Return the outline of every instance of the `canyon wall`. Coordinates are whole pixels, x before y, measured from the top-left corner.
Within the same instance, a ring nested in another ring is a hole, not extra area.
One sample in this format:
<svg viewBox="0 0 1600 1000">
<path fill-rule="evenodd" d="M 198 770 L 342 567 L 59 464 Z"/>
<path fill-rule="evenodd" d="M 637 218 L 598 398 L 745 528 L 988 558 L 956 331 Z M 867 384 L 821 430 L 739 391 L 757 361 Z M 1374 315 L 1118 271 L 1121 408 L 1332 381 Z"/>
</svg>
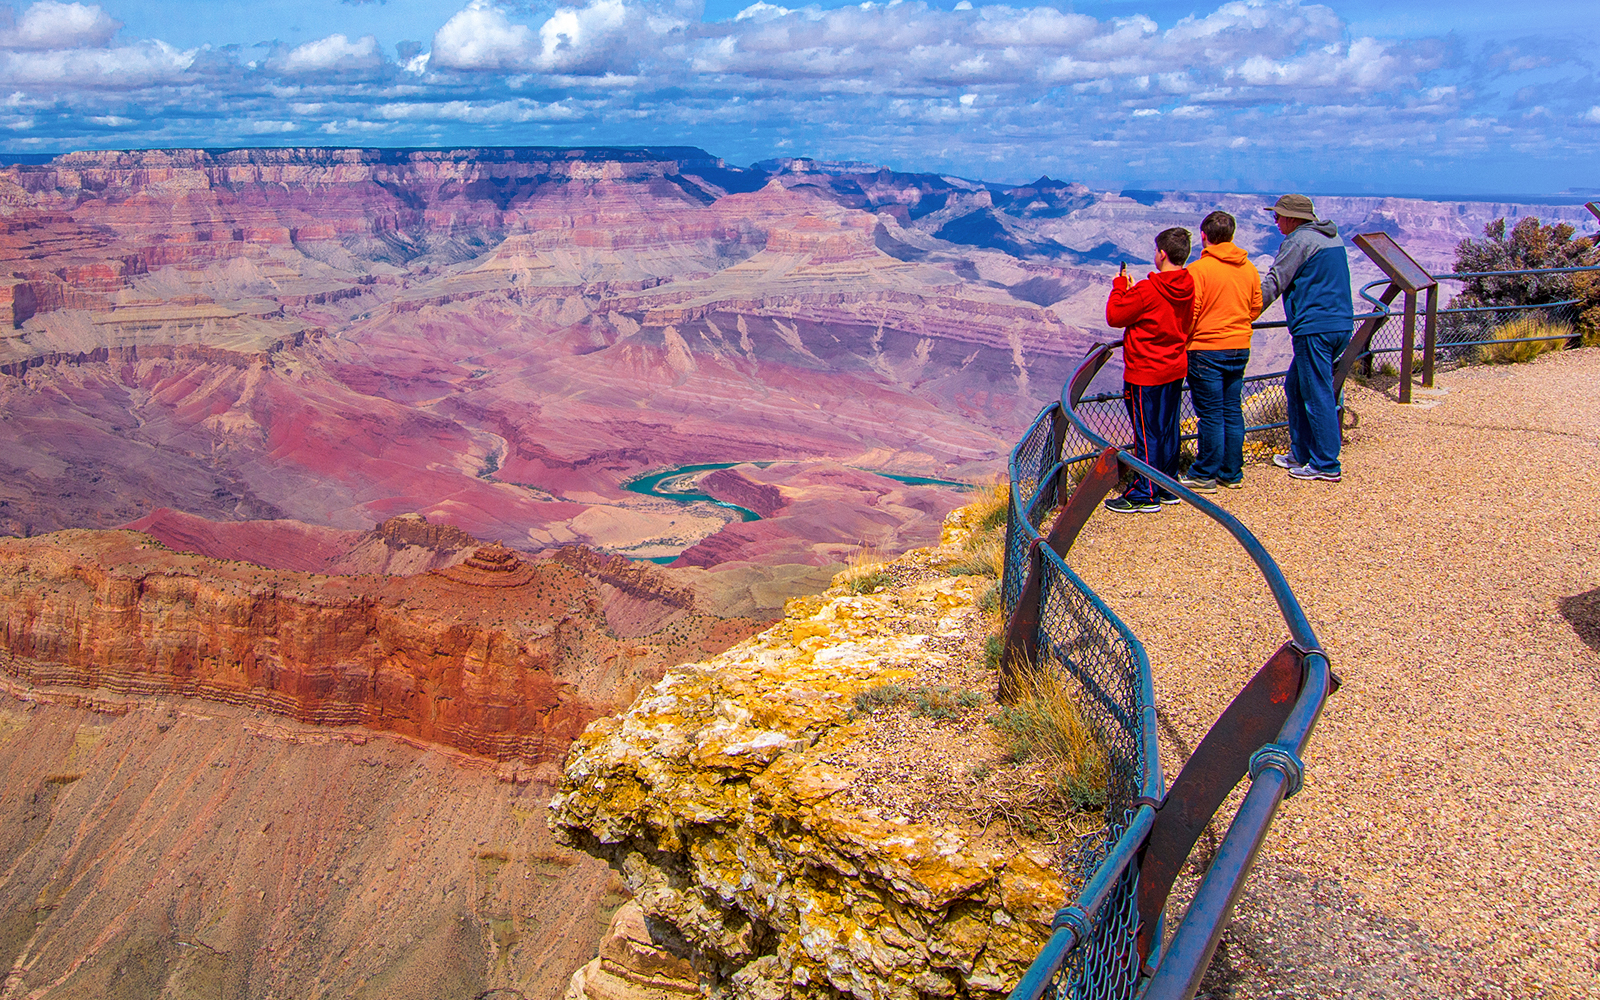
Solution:
<svg viewBox="0 0 1600 1000">
<path fill-rule="evenodd" d="M 626 892 L 602 863 L 552 842 L 543 817 L 548 788 L 480 758 L 414 745 L 353 727 L 317 727 L 196 700 L 105 697 L 99 712 L 87 697 L 77 706 L 35 693 L 22 700 L 0 693 L 0 997 L 45 1000 L 268 1000 L 431 1000 L 482 996 L 558 1000 L 573 972 L 592 957 L 606 920 Z"/>
<path fill-rule="evenodd" d="M 609 582 L 583 575 L 581 560 L 526 562 L 504 549 L 481 547 L 465 561 L 415 577 L 317 576 L 175 554 L 138 533 L 73 531 L 32 539 L 0 539 L 0 681 L 56 692 L 86 691 L 138 698 L 178 696 L 268 712 L 304 723 L 362 727 L 532 767 L 558 759 L 584 723 L 626 701 L 638 687 L 686 654 L 724 648 L 755 627 L 749 621 L 704 615 L 684 589 L 639 575 L 627 582 L 625 615 L 638 622 L 652 603 L 659 607 L 623 640 L 607 626 Z"/>
</svg>

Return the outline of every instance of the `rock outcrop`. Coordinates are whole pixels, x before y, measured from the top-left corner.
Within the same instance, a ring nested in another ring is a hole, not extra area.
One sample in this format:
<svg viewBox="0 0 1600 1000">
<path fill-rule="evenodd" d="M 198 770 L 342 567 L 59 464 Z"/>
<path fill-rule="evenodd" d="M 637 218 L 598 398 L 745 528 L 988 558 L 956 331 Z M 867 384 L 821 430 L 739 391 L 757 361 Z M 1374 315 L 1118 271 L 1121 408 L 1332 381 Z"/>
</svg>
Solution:
<svg viewBox="0 0 1600 1000">
<path fill-rule="evenodd" d="M 937 572 L 960 553 L 963 531 L 959 514 L 952 517 L 944 548 L 911 553 L 891 567 L 912 581 L 865 596 L 835 590 L 823 599 L 792 602 L 786 620 L 715 658 L 674 669 L 619 717 L 596 720 L 573 746 L 551 814 L 557 838 L 612 862 L 647 915 L 671 927 L 713 997 L 764 1000 L 783 998 L 906 1000 L 1002 997 L 1013 987 L 1043 941 L 1065 888 L 1050 847 L 936 805 L 920 820 L 909 818 L 901 779 L 883 771 L 883 759 L 922 755 L 912 779 L 937 785 L 931 797 L 953 807 L 970 781 L 963 772 L 948 773 L 934 748 L 976 738 L 983 725 L 910 719 L 898 743 L 859 712 L 861 693 L 880 685 L 926 679 L 928 670 L 959 669 L 950 643 L 973 631 L 973 602 L 987 579 Z"/>
<path fill-rule="evenodd" d="M 662 923 L 648 918 L 636 902 L 630 901 L 616 911 L 599 946 L 599 955 L 573 975 L 563 1000 L 687 1000 L 701 996 L 699 980 L 691 964 L 672 949 L 683 950 L 684 944 L 668 933 Z"/>
<path fill-rule="evenodd" d="M 70 531 L 31 539 L 0 538 L 0 681 L 81 697 L 104 708 L 126 698 L 179 696 L 268 711 L 310 724 L 358 725 L 415 741 L 533 765 L 557 759 L 585 722 L 627 700 L 642 685 L 682 657 L 725 648 L 757 626 L 748 620 L 719 618 L 676 604 L 671 632 L 642 631 L 621 639 L 605 625 L 605 598 L 594 580 L 558 561 L 525 561 L 504 547 L 480 547 L 466 562 L 417 577 L 328 576 L 277 571 L 174 553 L 140 533 Z"/>
</svg>

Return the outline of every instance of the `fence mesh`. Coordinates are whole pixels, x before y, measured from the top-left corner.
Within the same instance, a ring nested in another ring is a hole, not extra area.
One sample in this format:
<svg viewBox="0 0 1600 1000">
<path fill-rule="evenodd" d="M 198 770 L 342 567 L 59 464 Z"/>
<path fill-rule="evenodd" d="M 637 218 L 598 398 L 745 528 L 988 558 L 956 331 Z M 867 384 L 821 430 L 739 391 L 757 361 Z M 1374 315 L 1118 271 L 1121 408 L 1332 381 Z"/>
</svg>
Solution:
<svg viewBox="0 0 1600 1000">
<path fill-rule="evenodd" d="M 1241 404 L 1245 426 L 1245 459 L 1269 460 L 1273 452 L 1287 448 L 1287 405 L 1284 390 L 1285 373 L 1278 372 L 1247 377 L 1243 382 Z M 1075 410 L 1095 432 L 1117 446 L 1132 445 L 1132 426 L 1121 394 L 1105 393 L 1083 398 Z M 1180 404 L 1181 461 L 1196 458 L 1198 422 L 1189 386 L 1185 383 Z M 1070 477 L 1074 479 L 1099 450 L 1073 428 L 1069 428 L 1066 444 Z"/>
<path fill-rule="evenodd" d="M 1122 623 L 1049 546 L 1040 546 L 1039 663 L 1036 667 L 1073 680 L 1080 704 L 1106 751 L 1109 764 L 1105 829 L 1082 839 L 1066 868 L 1082 882 L 1092 877 L 1133 818 L 1132 800 L 1144 793 L 1154 763 L 1146 758 L 1146 748 L 1155 746 L 1143 729 L 1149 689 L 1149 664 L 1142 647 Z M 1014 609 L 1029 568 L 1030 552 L 1045 518 L 1056 505 L 1065 474 L 1052 474 L 1062 449 L 1086 441 L 1063 430 L 1057 406 L 1045 408 L 1012 454 L 1012 502 L 1009 516 L 1004 588 L 1008 611 Z M 1110 897 L 1092 921 L 1089 938 L 1068 955 L 1057 976 L 1058 998 L 1133 997 L 1139 978 L 1135 934 L 1137 929 L 1136 864 L 1122 873 Z"/>
<path fill-rule="evenodd" d="M 1483 360 L 1483 347 L 1501 342 L 1508 337 L 1539 336 L 1544 332 L 1527 329 L 1534 324 L 1575 327 L 1580 306 L 1577 302 L 1557 302 L 1530 306 L 1485 307 L 1440 309 L 1437 314 L 1435 365 L 1467 363 Z M 1376 363 L 1398 366 L 1397 354 L 1404 349 L 1404 315 L 1396 309 L 1374 333 L 1368 352 L 1379 357 Z M 1414 366 L 1420 368 L 1422 360 L 1424 315 L 1419 307 L 1414 338 Z"/>
</svg>

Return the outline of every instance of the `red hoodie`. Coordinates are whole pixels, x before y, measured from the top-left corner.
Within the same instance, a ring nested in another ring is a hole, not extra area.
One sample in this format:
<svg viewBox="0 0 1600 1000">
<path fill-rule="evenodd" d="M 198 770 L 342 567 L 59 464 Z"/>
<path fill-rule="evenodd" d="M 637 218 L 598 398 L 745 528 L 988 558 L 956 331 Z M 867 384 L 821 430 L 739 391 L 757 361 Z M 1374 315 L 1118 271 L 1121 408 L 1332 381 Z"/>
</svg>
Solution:
<svg viewBox="0 0 1600 1000">
<path fill-rule="evenodd" d="M 1128 279 L 1121 275 L 1116 278 L 1106 308 L 1106 321 L 1109 326 L 1124 328 L 1123 346 L 1124 380 L 1131 384 L 1149 386 L 1161 385 L 1184 378 L 1187 372 L 1186 348 L 1193 322 L 1194 283 L 1187 270 L 1154 272 L 1130 288 Z"/>
</svg>

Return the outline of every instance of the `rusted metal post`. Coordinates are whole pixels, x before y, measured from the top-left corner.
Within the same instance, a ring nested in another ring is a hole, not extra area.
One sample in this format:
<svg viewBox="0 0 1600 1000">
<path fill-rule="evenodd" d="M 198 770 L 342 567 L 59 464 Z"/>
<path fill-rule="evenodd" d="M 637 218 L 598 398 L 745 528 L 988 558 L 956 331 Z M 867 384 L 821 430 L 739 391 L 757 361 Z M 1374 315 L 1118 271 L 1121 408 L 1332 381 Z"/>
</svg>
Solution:
<svg viewBox="0 0 1600 1000">
<path fill-rule="evenodd" d="M 1413 355 L 1415 346 L 1416 302 L 1416 293 L 1408 290 L 1404 297 L 1404 320 L 1400 371 L 1399 402 L 1408 405 L 1411 401 Z"/>
<path fill-rule="evenodd" d="M 1427 289 L 1425 304 L 1424 331 L 1424 358 L 1423 385 L 1431 390 L 1434 386 L 1438 301 L 1438 285 L 1434 284 Z"/>
</svg>

